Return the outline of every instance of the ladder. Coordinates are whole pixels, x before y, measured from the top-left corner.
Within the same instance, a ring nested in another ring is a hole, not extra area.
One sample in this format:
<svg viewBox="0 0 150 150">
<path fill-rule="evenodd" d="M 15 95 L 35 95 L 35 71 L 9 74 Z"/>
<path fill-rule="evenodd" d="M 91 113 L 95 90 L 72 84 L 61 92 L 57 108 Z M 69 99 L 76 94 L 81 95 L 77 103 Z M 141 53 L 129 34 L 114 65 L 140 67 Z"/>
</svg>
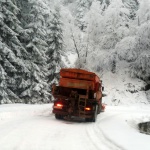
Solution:
<svg viewBox="0 0 150 150">
<path fill-rule="evenodd" d="M 86 95 L 79 95 L 78 105 L 79 113 L 79 117 L 82 117 L 83 116 L 84 118 L 85 114 L 86 111 L 85 108 L 87 106 L 87 102 L 89 90 L 87 89 Z"/>
</svg>

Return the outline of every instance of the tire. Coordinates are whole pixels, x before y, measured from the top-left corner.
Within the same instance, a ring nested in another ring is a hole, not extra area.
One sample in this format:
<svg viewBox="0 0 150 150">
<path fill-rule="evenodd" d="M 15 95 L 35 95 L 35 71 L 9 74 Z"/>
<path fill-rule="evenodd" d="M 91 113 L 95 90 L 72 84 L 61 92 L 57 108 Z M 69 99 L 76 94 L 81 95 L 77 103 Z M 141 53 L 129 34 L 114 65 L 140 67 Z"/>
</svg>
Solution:
<svg viewBox="0 0 150 150">
<path fill-rule="evenodd" d="M 100 102 L 98 105 L 98 109 L 97 114 L 100 114 L 102 109 L 102 99 L 101 97 Z"/>
<path fill-rule="evenodd" d="M 55 118 L 61 120 L 59 119 L 63 119 L 63 116 L 58 114 L 55 114 Z"/>
<path fill-rule="evenodd" d="M 98 107 L 97 114 L 100 114 L 101 110 L 101 104 L 99 104 Z"/>
<path fill-rule="evenodd" d="M 88 122 L 96 122 L 98 111 L 98 105 L 95 105 L 95 110 L 92 118 L 86 118 L 85 121 Z"/>
<path fill-rule="evenodd" d="M 55 114 L 55 118 L 58 119 L 59 119 L 60 116 L 57 114 Z"/>
<path fill-rule="evenodd" d="M 95 105 L 95 110 L 92 120 L 92 122 L 96 122 L 98 111 L 98 105 Z"/>
<path fill-rule="evenodd" d="M 87 122 L 91 122 L 93 120 L 90 118 L 85 118 L 86 123 Z"/>
</svg>

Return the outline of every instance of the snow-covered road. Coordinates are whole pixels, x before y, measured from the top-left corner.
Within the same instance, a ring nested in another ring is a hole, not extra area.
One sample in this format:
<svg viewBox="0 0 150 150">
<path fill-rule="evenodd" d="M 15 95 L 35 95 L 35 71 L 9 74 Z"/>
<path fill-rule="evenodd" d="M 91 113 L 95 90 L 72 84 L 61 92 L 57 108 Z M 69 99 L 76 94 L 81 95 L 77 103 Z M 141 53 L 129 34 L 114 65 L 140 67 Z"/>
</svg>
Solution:
<svg viewBox="0 0 150 150">
<path fill-rule="evenodd" d="M 137 125 L 139 122 L 146 121 L 150 121 L 150 107 L 146 106 L 138 107 L 140 106 L 128 107 L 123 107 L 107 106 L 105 112 L 98 115 L 97 122 L 95 123 L 88 123 L 81 121 L 72 121 L 56 120 L 54 116 L 51 112 L 52 108 L 52 104 L 44 105 L 25 105 L 16 104 L 12 105 L 0 105 L 0 149 L 3 150 L 150 150 L 150 135 L 145 135 L 138 132 Z"/>
</svg>

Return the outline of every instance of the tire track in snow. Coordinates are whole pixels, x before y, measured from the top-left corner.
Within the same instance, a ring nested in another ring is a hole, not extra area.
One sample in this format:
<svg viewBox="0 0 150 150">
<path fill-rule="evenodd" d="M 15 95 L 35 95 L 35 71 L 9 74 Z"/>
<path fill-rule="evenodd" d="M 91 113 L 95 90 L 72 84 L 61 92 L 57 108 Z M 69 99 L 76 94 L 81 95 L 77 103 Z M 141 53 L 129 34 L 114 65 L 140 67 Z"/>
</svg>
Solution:
<svg viewBox="0 0 150 150">
<path fill-rule="evenodd" d="M 94 145 L 95 145 L 96 150 L 123 150 L 123 149 L 119 147 L 106 137 L 105 137 L 103 133 L 97 126 L 98 125 L 95 125 L 88 127 L 87 131 L 87 135 L 90 139 L 90 140 L 93 144 Z"/>
<path fill-rule="evenodd" d="M 95 145 L 96 150 L 124 150 L 124 148 L 123 148 L 108 138 L 102 130 L 99 125 L 103 120 L 118 116 L 120 114 L 115 113 L 113 114 L 108 114 L 104 116 L 101 116 L 101 114 L 98 116 L 97 121 L 97 122 L 92 124 L 92 125 L 87 127 L 86 132 L 87 136 L 91 139 L 90 140 L 93 144 L 94 145 Z"/>
</svg>

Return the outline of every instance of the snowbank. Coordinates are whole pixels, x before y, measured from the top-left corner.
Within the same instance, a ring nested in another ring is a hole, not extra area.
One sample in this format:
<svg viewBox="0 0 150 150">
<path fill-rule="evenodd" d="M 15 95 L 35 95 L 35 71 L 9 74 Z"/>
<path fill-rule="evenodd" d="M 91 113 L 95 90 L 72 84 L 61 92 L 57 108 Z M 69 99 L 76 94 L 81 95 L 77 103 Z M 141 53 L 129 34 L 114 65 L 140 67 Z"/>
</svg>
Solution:
<svg viewBox="0 0 150 150">
<path fill-rule="evenodd" d="M 110 72 L 105 72 L 102 78 L 105 89 L 104 92 L 105 94 L 106 92 L 107 96 L 103 98 L 103 102 L 107 104 L 108 105 L 116 105 L 114 106 L 123 105 L 145 105 L 149 104 L 145 91 L 143 90 L 145 86 L 145 84 L 142 80 L 138 79 L 135 79 L 130 77 L 126 74 L 122 73 L 114 74 Z"/>
<path fill-rule="evenodd" d="M 5 105 L 0 105 L 0 120 L 14 119 L 19 118 L 32 116 L 43 115 L 48 115 L 52 112 L 51 111 L 52 104 L 45 104 L 41 105 L 43 104 L 38 105 L 22 104 L 3 104 Z"/>
<path fill-rule="evenodd" d="M 102 131 L 104 135 L 108 140 L 113 142 L 114 144 L 118 145 L 121 149 L 126 150 L 149 150 L 150 145 L 149 140 L 150 142 L 150 135 L 146 135 L 139 132 L 138 127 L 138 123 L 148 121 L 150 121 L 150 111 L 149 106 L 143 106 L 141 107 L 140 105 L 138 106 L 125 107 L 121 106 L 117 107 L 112 106 L 108 106 L 106 111 L 107 113 L 103 115 L 105 116 L 106 115 L 103 119 L 99 119 L 99 127 Z M 109 117 L 107 117 L 108 113 L 109 114 Z"/>
</svg>

